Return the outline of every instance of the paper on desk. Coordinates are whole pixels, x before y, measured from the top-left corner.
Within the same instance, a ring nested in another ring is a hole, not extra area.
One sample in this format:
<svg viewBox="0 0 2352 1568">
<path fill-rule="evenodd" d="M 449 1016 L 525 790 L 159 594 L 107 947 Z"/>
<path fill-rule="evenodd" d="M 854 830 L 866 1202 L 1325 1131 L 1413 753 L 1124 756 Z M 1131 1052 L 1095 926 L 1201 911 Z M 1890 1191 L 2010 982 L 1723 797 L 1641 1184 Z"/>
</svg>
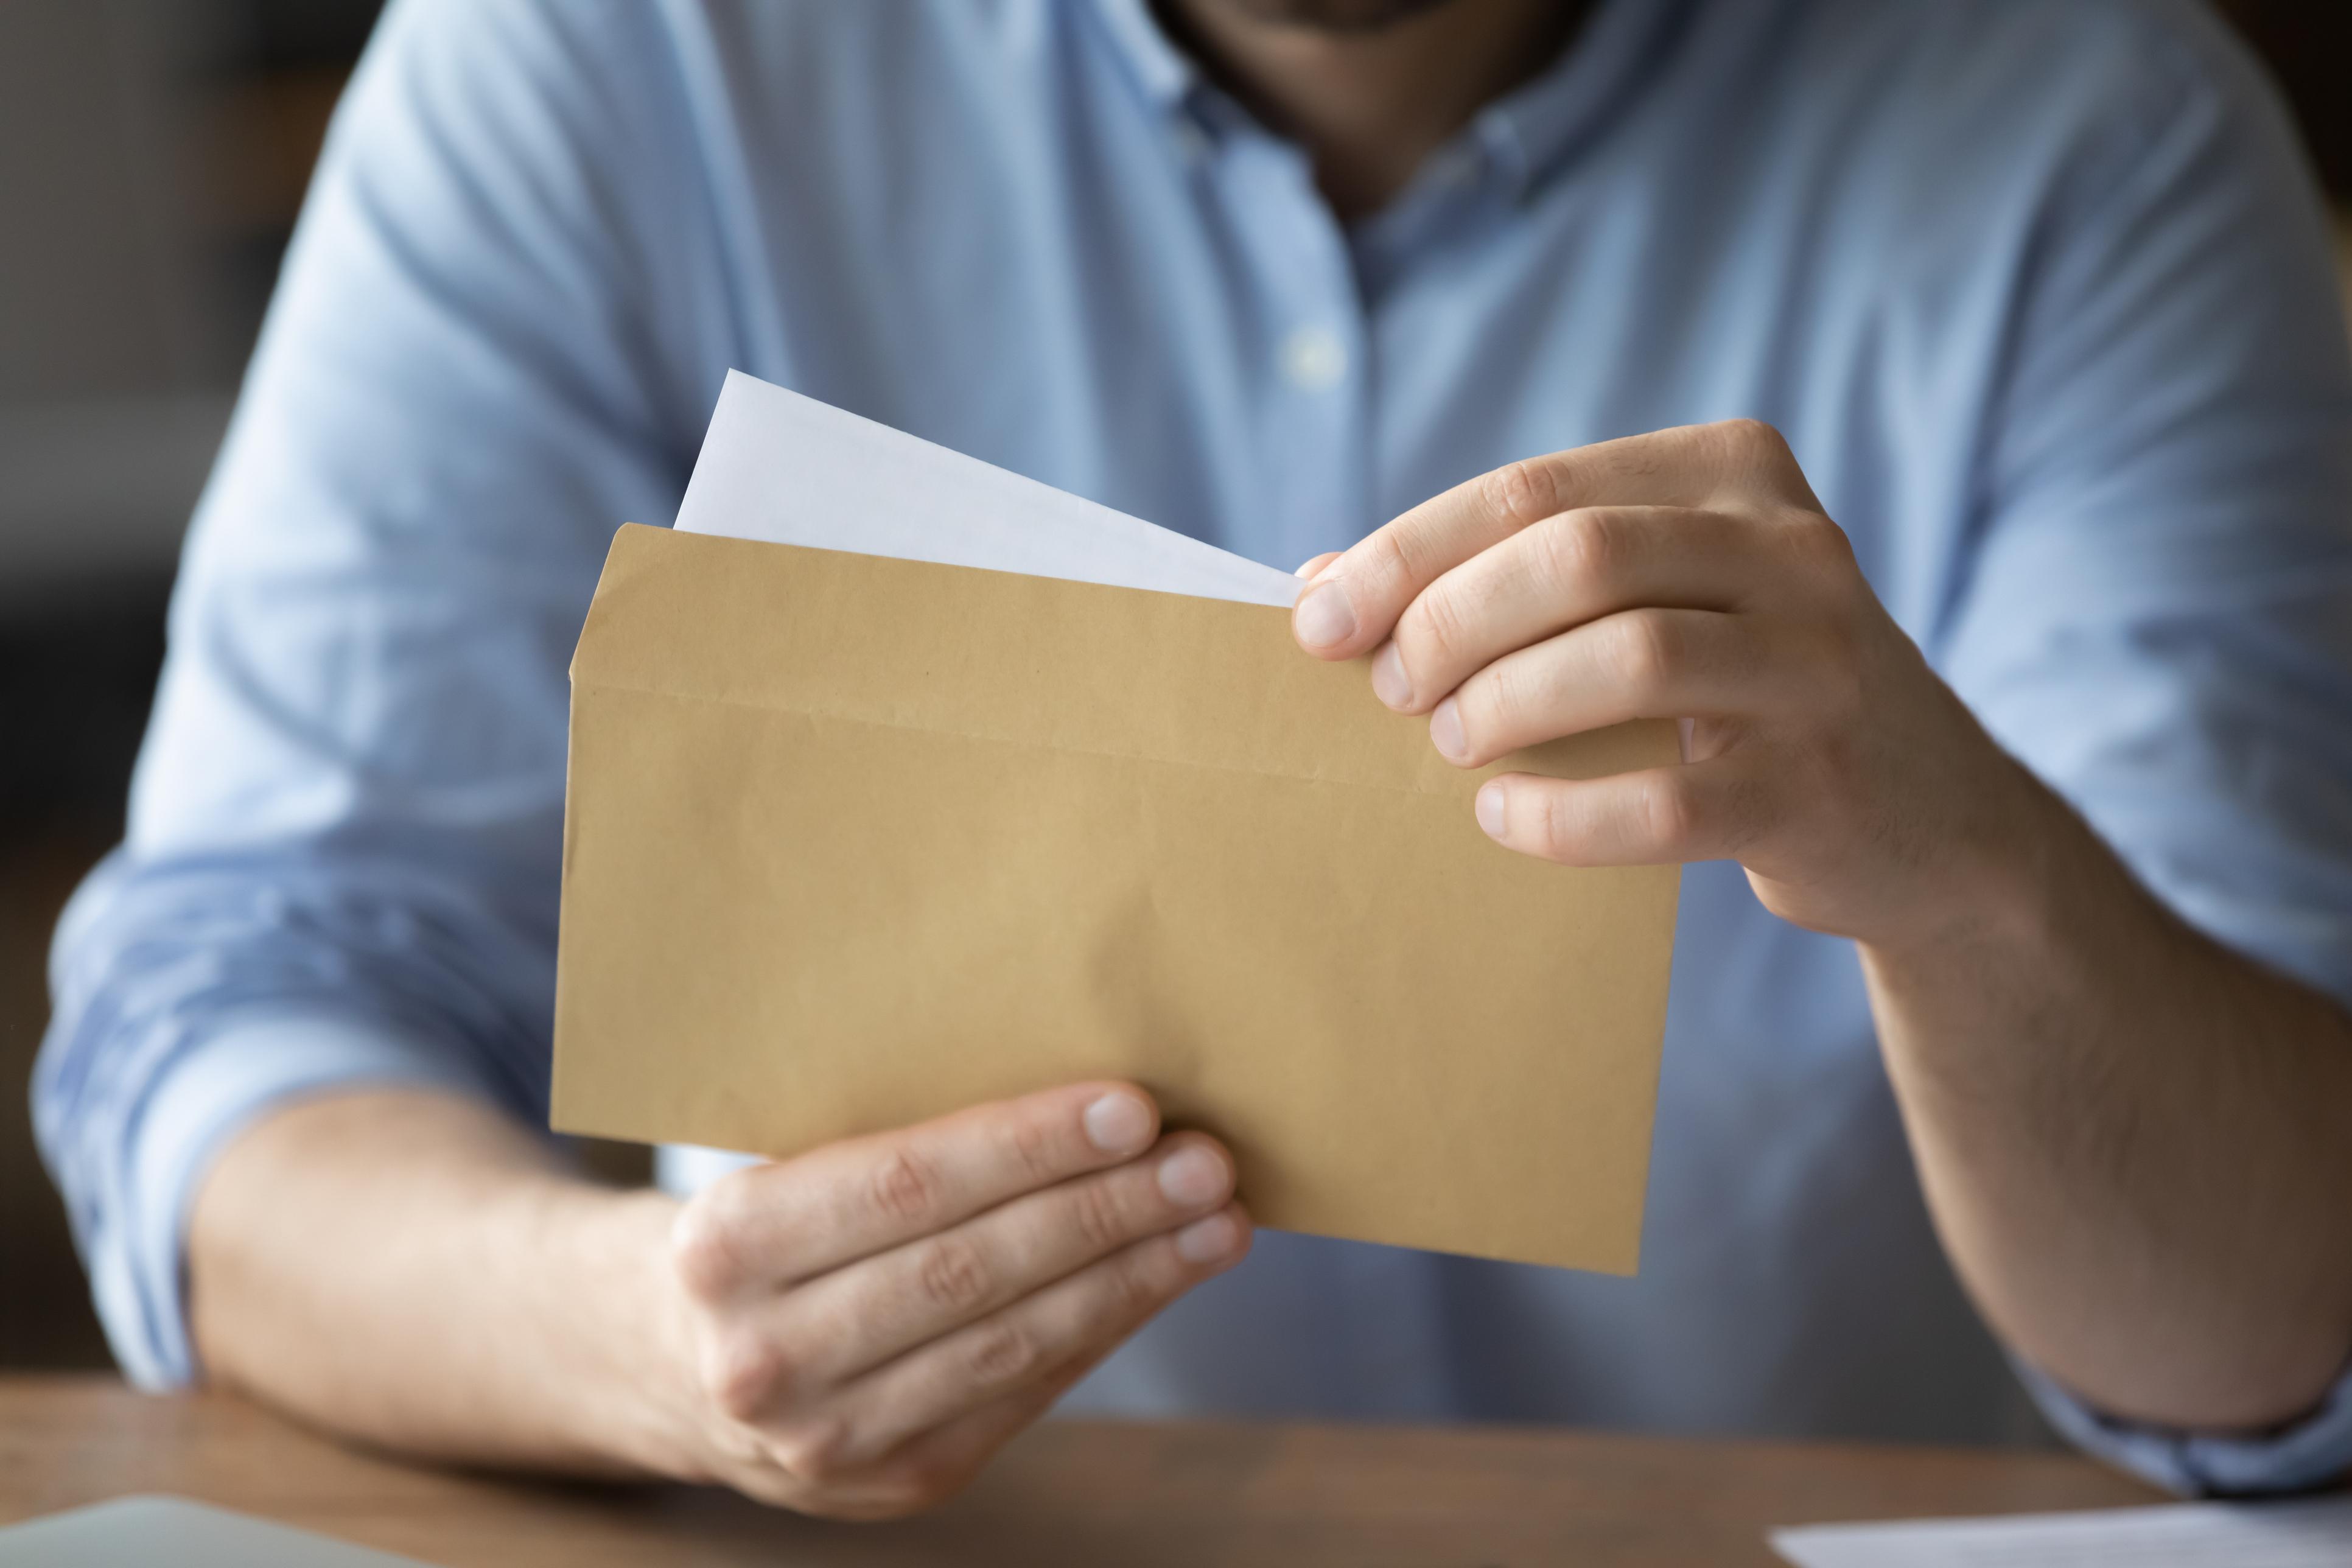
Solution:
<svg viewBox="0 0 2352 1568">
<path fill-rule="evenodd" d="M 124 1497 L 0 1528 L 0 1568 L 120 1568 L 125 1564 L 170 1564 L 172 1568 L 429 1568 L 415 1559 L 381 1552 L 183 1498 L 153 1495 Z"/>
<path fill-rule="evenodd" d="M 552 1119 L 563 1131 L 781 1154 L 1082 1077 L 1131 1077 L 1157 1093 L 1171 1123 L 1208 1127 L 1235 1150 L 1243 1195 L 1261 1223 L 1329 1235 L 1623 1272 L 1635 1267 L 1676 895 L 1674 868 L 1565 870 L 1499 850 L 1475 828 L 1470 800 L 1480 779 L 1506 766 L 1573 777 L 1673 762 L 1672 724 L 1633 724 L 1538 748 L 1471 774 L 1444 764 L 1418 721 L 1391 714 L 1370 695 L 1363 668 L 1304 657 L 1288 635 L 1286 576 L 738 377 L 730 382 L 687 501 L 693 533 L 629 526 L 617 534 L 575 656 Z"/>
<path fill-rule="evenodd" d="M 2069 1514 L 2049 1514 L 1991 1519 L 1817 1526 L 1775 1531 L 1769 1539 L 1777 1552 L 1799 1568 L 2343 1568 L 2352 1562 L 2352 1500 L 2333 1500 L 2254 1505 L 2188 1504 Z"/>
</svg>

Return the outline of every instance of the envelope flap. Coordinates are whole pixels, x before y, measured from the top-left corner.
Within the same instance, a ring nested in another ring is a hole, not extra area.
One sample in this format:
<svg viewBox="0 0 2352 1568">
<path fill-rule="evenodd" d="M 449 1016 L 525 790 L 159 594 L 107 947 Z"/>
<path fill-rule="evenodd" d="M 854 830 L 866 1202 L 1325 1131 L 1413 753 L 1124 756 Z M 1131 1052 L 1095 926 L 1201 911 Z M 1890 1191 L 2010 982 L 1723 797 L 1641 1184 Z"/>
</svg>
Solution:
<svg viewBox="0 0 2352 1568">
<path fill-rule="evenodd" d="M 1466 779 L 1430 747 L 1424 721 L 1391 713 L 1371 696 L 1360 661 L 1333 665 L 1301 655 L 1290 637 L 1287 611 L 1269 606 L 628 525 L 616 534 L 572 667 L 574 682 L 1024 745 L 1455 796 Z M 1647 721 L 1552 742 L 1482 769 L 1582 777 L 1673 762 L 1676 754 L 1671 722 Z"/>
</svg>

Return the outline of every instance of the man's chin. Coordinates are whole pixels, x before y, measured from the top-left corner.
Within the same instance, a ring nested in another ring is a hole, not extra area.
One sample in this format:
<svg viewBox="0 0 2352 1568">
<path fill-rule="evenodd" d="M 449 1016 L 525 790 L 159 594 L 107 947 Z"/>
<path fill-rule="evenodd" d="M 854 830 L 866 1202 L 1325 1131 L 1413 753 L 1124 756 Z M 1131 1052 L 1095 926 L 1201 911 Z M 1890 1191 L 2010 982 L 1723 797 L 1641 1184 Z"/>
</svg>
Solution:
<svg viewBox="0 0 2352 1568">
<path fill-rule="evenodd" d="M 1380 31 L 1415 16 L 1455 3 L 1455 0 L 1209 0 L 1209 4 L 1238 12 L 1260 23 L 1338 33 L 1369 33 Z"/>
</svg>

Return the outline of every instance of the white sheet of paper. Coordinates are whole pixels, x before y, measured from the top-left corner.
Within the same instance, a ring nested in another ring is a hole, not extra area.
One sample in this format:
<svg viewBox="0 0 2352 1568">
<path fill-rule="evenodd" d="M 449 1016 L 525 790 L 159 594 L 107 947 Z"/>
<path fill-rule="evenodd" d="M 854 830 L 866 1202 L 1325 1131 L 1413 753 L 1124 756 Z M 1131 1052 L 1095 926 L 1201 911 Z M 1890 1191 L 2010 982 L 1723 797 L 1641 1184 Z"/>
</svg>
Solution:
<svg viewBox="0 0 2352 1568">
<path fill-rule="evenodd" d="M 747 375 L 730 371 L 676 521 L 678 530 L 1287 607 L 1299 591 L 1297 577 Z"/>
<path fill-rule="evenodd" d="M 127 1564 L 169 1564 L 173 1568 L 427 1568 L 417 1560 L 381 1552 L 208 1505 L 170 1496 L 131 1496 L 0 1528 L 0 1568 L 121 1568 Z"/>
<path fill-rule="evenodd" d="M 2069 1514 L 2045 1514 L 1989 1519 L 1814 1526 L 1777 1531 L 1769 1538 L 1774 1550 L 1798 1568 L 2344 1568 L 2352 1563 L 2352 1498 L 2247 1505 L 2187 1504 Z"/>
</svg>

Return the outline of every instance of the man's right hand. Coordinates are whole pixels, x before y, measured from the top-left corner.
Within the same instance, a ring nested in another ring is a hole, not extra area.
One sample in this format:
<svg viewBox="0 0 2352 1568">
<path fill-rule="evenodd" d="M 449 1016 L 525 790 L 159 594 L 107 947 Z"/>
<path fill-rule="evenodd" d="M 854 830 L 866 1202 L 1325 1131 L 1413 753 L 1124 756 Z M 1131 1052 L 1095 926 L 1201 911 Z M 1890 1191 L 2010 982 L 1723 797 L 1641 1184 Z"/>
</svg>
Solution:
<svg viewBox="0 0 2352 1568">
<path fill-rule="evenodd" d="M 718 1181 L 677 1214 L 668 1263 L 682 1322 L 690 1472 L 796 1510 L 837 1517 L 883 1517 L 926 1507 L 961 1488 L 988 1458 L 1087 1371 L 1185 1289 L 1238 1263 L 1249 1247 L 1251 1224 L 1233 1194 L 1234 1162 L 1215 1141 L 1192 1131 L 1160 1137 L 1155 1104 L 1130 1084 L 1089 1084 L 1050 1090 L 743 1170 Z"/>
<path fill-rule="evenodd" d="M 849 1518 L 902 1514 L 944 1499 L 1096 1363 L 1180 1293 L 1242 1259 L 1251 1240 L 1226 1151 L 1198 1132 L 1161 1136 L 1150 1097 L 1128 1084 L 1087 1084 L 1052 1090 L 730 1173 L 686 1205 L 653 1190 L 618 1192 L 583 1181 L 547 1140 L 485 1103 L 442 1090 L 369 1085 L 279 1106 L 233 1138 L 196 1192 L 187 1231 L 191 1331 L 206 1378 L 374 1447 L 451 1462 L 715 1481 L 805 1511 Z"/>
</svg>

